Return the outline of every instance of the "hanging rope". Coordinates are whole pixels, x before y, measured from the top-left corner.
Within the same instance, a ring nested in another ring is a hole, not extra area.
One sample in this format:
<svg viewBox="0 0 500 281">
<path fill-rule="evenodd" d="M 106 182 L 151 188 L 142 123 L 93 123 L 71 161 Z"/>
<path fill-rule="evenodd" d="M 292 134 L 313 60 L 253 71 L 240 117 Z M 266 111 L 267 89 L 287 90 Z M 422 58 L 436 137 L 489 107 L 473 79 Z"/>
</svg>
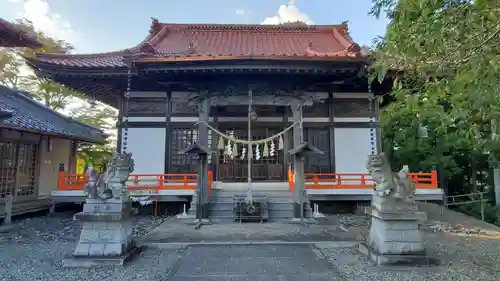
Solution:
<svg viewBox="0 0 500 281">
<path fill-rule="evenodd" d="M 298 121 L 286 128 L 282 131 L 276 134 L 266 138 L 258 140 L 244 140 L 238 139 L 233 136 L 227 135 L 221 132 L 204 121 L 200 121 L 195 124 L 196 125 L 202 124 L 206 125 L 209 129 L 223 138 L 239 144 L 250 144 L 254 145 L 263 144 L 273 140 L 281 136 L 285 133 L 290 130 L 296 125 L 301 123 L 301 121 Z"/>
<path fill-rule="evenodd" d="M 370 119 L 369 117 L 370 127 L 370 138 L 371 150 L 371 154 L 374 155 L 377 153 L 376 143 L 375 120 L 375 109 L 374 102 L 376 99 L 375 95 L 369 95 L 369 111 Z M 371 85 L 369 81 L 368 84 L 368 93 L 372 94 Z"/>
<path fill-rule="evenodd" d="M 132 66 L 130 65 L 128 69 L 127 78 L 127 87 L 126 91 L 124 95 L 126 100 L 125 106 L 123 106 L 124 113 L 123 118 L 123 123 L 121 124 L 124 124 L 123 131 L 122 154 L 126 154 L 127 152 L 128 128 L 128 111 L 130 96 L 131 87 L 132 71 Z"/>
</svg>

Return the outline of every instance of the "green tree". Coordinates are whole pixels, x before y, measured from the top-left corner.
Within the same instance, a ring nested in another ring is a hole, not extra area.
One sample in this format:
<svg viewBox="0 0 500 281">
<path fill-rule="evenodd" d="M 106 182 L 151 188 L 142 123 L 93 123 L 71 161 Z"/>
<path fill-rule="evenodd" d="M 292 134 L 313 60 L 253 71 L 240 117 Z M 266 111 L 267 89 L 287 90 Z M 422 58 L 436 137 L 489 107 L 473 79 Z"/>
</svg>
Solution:
<svg viewBox="0 0 500 281">
<path fill-rule="evenodd" d="M 80 144 L 78 151 L 80 156 L 84 158 L 86 162 L 96 167 L 102 167 L 106 162 L 109 157 L 113 154 L 116 149 L 116 137 L 111 133 L 116 131 L 117 111 L 112 108 L 103 104 L 96 104 L 82 100 L 81 100 L 76 107 L 71 110 L 71 115 L 74 119 L 86 124 L 100 129 L 107 133 L 106 144 L 94 144 L 86 143 Z"/>
<path fill-rule="evenodd" d="M 391 21 L 385 37 L 375 40 L 374 62 L 372 79 L 377 79 L 381 82 L 388 79 L 393 81 L 392 94 L 393 102 L 384 109 L 381 117 L 385 148 L 390 152 L 392 160 L 398 163 L 405 163 L 416 169 L 427 169 L 432 165 L 437 165 L 441 175 L 441 187 L 454 186 L 450 193 L 459 193 L 478 190 L 477 183 L 486 180 L 482 178 L 489 168 L 498 163 L 500 142 L 496 136 L 499 130 L 495 125 L 500 116 L 500 15 L 497 1 L 485 0 L 470 1 L 458 0 L 374 0 L 372 14 L 378 17 L 384 12 Z M 415 138 L 422 125 L 428 129 L 428 138 Z"/>
<path fill-rule="evenodd" d="M 30 75 L 23 76 L 20 83 L 20 87 L 31 92 L 33 98 L 41 102 L 46 106 L 55 110 L 62 110 L 76 97 L 82 97 L 79 93 L 56 82 L 39 75 L 29 74 Z M 31 22 L 21 19 L 16 22 L 17 27 L 27 33 L 34 33 L 43 46 L 35 50 L 28 48 L 23 48 L 17 49 L 17 55 L 24 57 L 33 57 L 36 52 L 58 53 L 67 54 L 74 50 L 73 46 L 63 40 L 54 39 L 47 36 L 42 32 L 37 32 Z"/>
<path fill-rule="evenodd" d="M 14 51 L 7 48 L 0 48 L 0 85 L 15 89 L 18 88 L 20 80 L 20 72 L 23 61 L 19 58 Z"/>
</svg>

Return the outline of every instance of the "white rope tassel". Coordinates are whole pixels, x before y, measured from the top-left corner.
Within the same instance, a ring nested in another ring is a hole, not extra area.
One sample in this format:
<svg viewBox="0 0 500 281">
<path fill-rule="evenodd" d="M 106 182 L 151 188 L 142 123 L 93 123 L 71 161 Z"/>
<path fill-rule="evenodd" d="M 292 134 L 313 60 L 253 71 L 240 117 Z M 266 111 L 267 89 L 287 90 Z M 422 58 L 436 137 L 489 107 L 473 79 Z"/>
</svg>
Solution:
<svg viewBox="0 0 500 281">
<path fill-rule="evenodd" d="M 238 156 L 238 150 L 237 143 L 234 143 L 233 145 L 231 158 L 233 159 L 234 158 Z"/>
<path fill-rule="evenodd" d="M 263 157 L 269 157 L 269 150 L 268 143 L 266 142 L 264 143 L 263 152 Z"/>
<path fill-rule="evenodd" d="M 278 150 L 283 150 L 284 146 L 284 144 L 283 140 L 282 135 L 280 135 L 278 141 Z"/>
<path fill-rule="evenodd" d="M 225 154 L 230 157 L 231 157 L 232 160 L 232 144 L 230 140 L 229 139 L 225 148 Z"/>
<path fill-rule="evenodd" d="M 270 143 L 270 147 L 269 154 L 271 157 L 275 156 L 275 145 L 274 141 L 271 141 Z"/>
<path fill-rule="evenodd" d="M 210 130 L 222 137 L 236 143 L 241 144 L 247 144 L 245 145 L 251 144 L 255 145 L 258 144 L 262 144 L 266 142 L 268 142 L 274 139 L 279 137 L 280 141 L 279 144 L 281 144 L 281 149 L 283 149 L 283 140 L 281 136 L 288 131 L 292 129 L 295 125 L 300 124 L 300 120 L 294 123 L 280 132 L 270 137 L 258 140 L 244 140 L 238 139 L 234 137 L 234 133 L 231 133 L 231 135 L 228 135 L 221 132 L 206 122 L 202 121 L 199 122 L 195 125 L 203 124 L 207 126 Z"/>
<path fill-rule="evenodd" d="M 220 150 L 224 150 L 224 138 L 221 136 L 220 135 L 218 142 L 217 149 Z"/>
<path fill-rule="evenodd" d="M 258 160 L 261 158 L 259 145 L 256 145 L 255 152 L 255 159 Z"/>
<path fill-rule="evenodd" d="M 243 160 L 244 160 L 246 156 L 246 151 L 247 153 L 246 148 L 247 147 L 243 147 L 241 153 L 240 159 Z"/>
</svg>

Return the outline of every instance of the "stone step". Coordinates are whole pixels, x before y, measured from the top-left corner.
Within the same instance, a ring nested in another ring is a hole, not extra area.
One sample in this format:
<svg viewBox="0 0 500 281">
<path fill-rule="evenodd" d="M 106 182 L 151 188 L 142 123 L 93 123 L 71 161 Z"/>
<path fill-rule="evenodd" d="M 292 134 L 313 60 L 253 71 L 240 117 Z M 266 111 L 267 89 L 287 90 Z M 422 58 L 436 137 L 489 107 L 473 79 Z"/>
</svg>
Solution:
<svg viewBox="0 0 500 281">
<path fill-rule="evenodd" d="M 292 198 L 292 194 L 289 192 L 253 192 L 252 195 L 254 197 L 262 197 L 275 198 L 273 197 L 280 198 Z M 237 193 L 231 192 L 225 192 L 223 193 L 211 193 L 210 198 L 232 198 L 235 196 L 246 196 L 246 193 L 240 193 L 242 192 Z"/>
<path fill-rule="evenodd" d="M 255 189 L 275 189 L 273 188 L 282 189 L 288 189 L 289 187 L 288 183 L 286 182 L 252 182 L 252 188 Z M 214 188 L 219 189 L 224 189 L 228 188 L 237 189 L 247 189 L 248 187 L 248 183 L 246 182 L 216 182 L 213 186 Z"/>
<path fill-rule="evenodd" d="M 268 201 L 268 209 L 271 210 L 293 210 L 293 204 L 292 202 L 286 203 L 269 203 Z M 213 204 L 215 203 L 210 203 L 209 208 L 209 210 L 233 210 L 234 203 L 233 205 L 232 201 L 231 203 L 219 203 Z"/>
</svg>

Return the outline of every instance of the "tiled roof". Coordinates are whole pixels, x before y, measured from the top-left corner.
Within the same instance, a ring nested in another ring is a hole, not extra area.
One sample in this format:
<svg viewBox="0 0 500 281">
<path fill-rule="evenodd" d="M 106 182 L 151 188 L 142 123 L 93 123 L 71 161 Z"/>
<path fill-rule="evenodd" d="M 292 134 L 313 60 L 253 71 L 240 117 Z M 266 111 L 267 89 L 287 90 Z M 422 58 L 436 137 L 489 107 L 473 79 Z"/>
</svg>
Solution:
<svg viewBox="0 0 500 281">
<path fill-rule="evenodd" d="M 31 99 L 23 93 L 1 86 L 0 87 L 0 113 L 5 113 L 5 117 L 0 119 L 0 127 L 4 127 L 50 135 L 65 137 L 77 140 L 93 142 L 99 143 L 104 141 L 104 133 L 98 129 L 84 124 L 56 112 Z"/>
<path fill-rule="evenodd" d="M 0 47 L 39 47 L 43 45 L 35 38 L 37 37 L 33 34 L 28 34 L 21 30 L 13 24 L 1 18 L 0 19 Z"/>
<path fill-rule="evenodd" d="M 163 24 L 154 19 L 149 34 L 143 42 L 132 48 L 116 52 L 85 55 L 68 55 L 40 53 L 32 62 L 38 62 L 61 66 L 85 68 L 125 68 L 124 57 L 134 57 L 137 62 L 160 61 L 182 61 L 236 59 L 276 59 L 297 60 L 301 59 L 318 60 L 356 60 L 364 57 L 359 46 L 353 42 L 348 34 L 347 25 L 334 25 L 312 26 L 298 23 L 279 25 L 239 25 L 205 24 Z"/>
</svg>

